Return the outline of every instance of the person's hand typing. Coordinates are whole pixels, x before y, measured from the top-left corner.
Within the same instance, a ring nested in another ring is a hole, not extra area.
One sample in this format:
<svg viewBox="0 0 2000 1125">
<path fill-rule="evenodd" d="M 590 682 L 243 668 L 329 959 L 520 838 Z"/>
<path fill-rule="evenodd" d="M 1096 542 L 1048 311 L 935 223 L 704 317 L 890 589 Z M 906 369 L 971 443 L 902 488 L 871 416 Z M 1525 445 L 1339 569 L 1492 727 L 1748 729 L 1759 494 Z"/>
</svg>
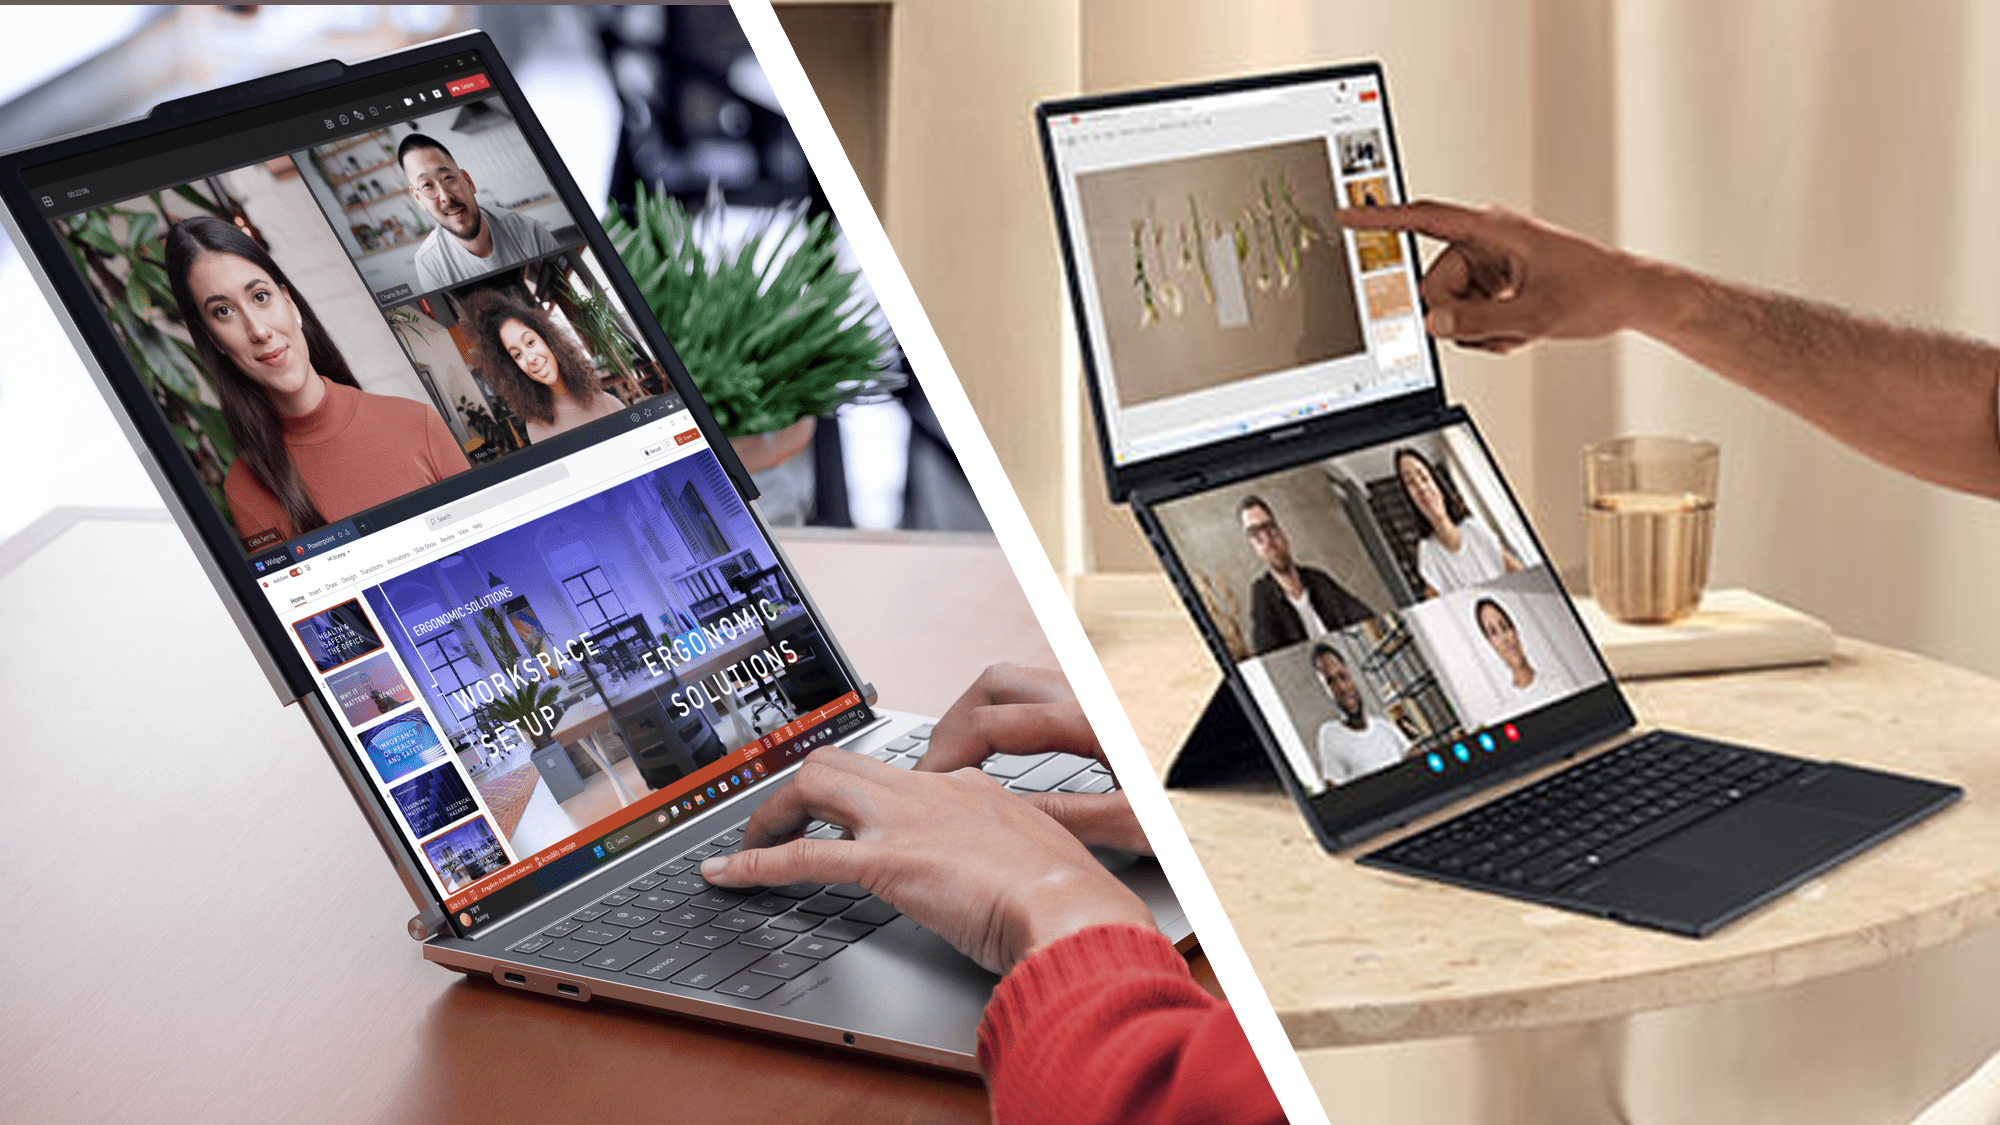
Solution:
<svg viewBox="0 0 2000 1125">
<path fill-rule="evenodd" d="M 1064 677 L 1057 671 L 1002 663 L 987 668 L 973 685 L 935 724 L 927 751 L 916 770 L 943 773 L 977 766 L 993 753 L 1032 755 L 1055 751 L 1092 758 L 1109 768 L 1101 747 Z M 1109 847 L 1136 854 L 1153 854 L 1124 793 L 1115 791 L 1098 794 L 1045 793 L 1024 795 L 1024 799 L 1046 812 L 1086 844 Z"/>
<path fill-rule="evenodd" d="M 1415 232 L 1447 243 L 1426 272 L 1420 287 L 1427 310 L 1426 323 L 1432 334 L 1466 346 L 1504 353 L 1536 340 L 1596 338 L 1632 326 L 1645 264 L 1639 259 L 1554 226 L 1498 208 L 1477 209 L 1435 201 L 1419 201 L 1404 205 L 1341 208 L 1335 219 L 1349 229 Z"/>
<path fill-rule="evenodd" d="M 1107 871 L 1067 829 L 975 768 L 944 773 L 906 771 L 843 749 L 816 750 L 795 775 L 767 798 L 748 822 L 741 851 L 703 861 L 702 877 L 720 887 L 768 886 L 799 882 L 859 883 L 988 969 L 1003 974 L 1035 949 L 1093 925 L 1120 923 L 1152 927 L 1152 916 L 1142 901 Z M 814 819 L 844 826 L 850 839 L 809 838 L 802 835 Z"/>
</svg>

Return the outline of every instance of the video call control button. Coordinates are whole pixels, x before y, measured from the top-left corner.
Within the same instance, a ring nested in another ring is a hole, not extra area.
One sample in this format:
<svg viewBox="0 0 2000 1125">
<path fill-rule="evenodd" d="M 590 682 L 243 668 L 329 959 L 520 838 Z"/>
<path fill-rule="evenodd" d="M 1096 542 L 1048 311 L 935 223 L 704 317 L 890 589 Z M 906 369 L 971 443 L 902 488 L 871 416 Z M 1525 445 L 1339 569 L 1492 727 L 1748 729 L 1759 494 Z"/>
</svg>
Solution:
<svg viewBox="0 0 2000 1125">
<path fill-rule="evenodd" d="M 811 935 L 803 935 L 784 947 L 787 953 L 815 959 L 825 959 L 846 948 L 846 943 L 828 938 Z"/>
<path fill-rule="evenodd" d="M 779 930 L 793 932 L 806 932 L 814 929 L 824 920 L 822 916 L 794 912 L 770 919 L 766 925 Z"/>
<path fill-rule="evenodd" d="M 674 946 L 640 962 L 637 966 L 628 970 L 628 974 L 655 980 L 662 980 L 693 965 L 708 955 L 706 950 L 684 946 Z"/>
<path fill-rule="evenodd" d="M 540 952 L 542 957 L 563 962 L 575 963 L 596 952 L 598 947 L 588 943 L 562 938 Z"/>
<path fill-rule="evenodd" d="M 672 945 L 688 934 L 689 930 L 683 927 L 661 924 L 653 924 L 635 929 L 630 936 L 636 940 L 655 945 Z"/>
<path fill-rule="evenodd" d="M 1464 743 L 1456 743 L 1453 748 L 1453 755 L 1462 763 L 1469 762 L 1471 755 L 1469 750 Z"/>
<path fill-rule="evenodd" d="M 734 945 L 716 951 L 686 970 L 670 978 L 673 983 L 696 989 L 712 988 L 726 978 L 766 956 L 765 951 L 750 946 Z"/>
<path fill-rule="evenodd" d="M 869 899 L 857 903 L 840 917 L 871 926 L 881 925 L 898 916 L 900 912 L 892 905 L 880 899 Z"/>
<path fill-rule="evenodd" d="M 740 938 L 740 944 L 769 949 L 784 947 L 792 940 L 794 935 L 789 931 L 776 930 L 766 927 Z"/>
<path fill-rule="evenodd" d="M 627 931 L 622 928 L 593 924 L 581 927 L 569 936 L 570 940 L 579 941 L 601 946 L 610 944 L 626 936 Z"/>
<path fill-rule="evenodd" d="M 1435 751 L 1426 755 L 1425 760 L 1427 765 L 1433 773 L 1442 773 L 1445 767 L 1445 763 L 1443 757 Z"/>
<path fill-rule="evenodd" d="M 750 999 L 760 999 L 784 983 L 783 979 L 744 971 L 726 981 L 715 989 L 716 993 Z"/>
<path fill-rule="evenodd" d="M 873 932 L 876 927 L 845 919 L 833 919 L 813 931 L 814 935 L 848 943 L 860 940 Z"/>
<path fill-rule="evenodd" d="M 622 971 L 643 957 L 656 951 L 656 947 L 634 941 L 625 941 L 596 951 L 582 962 L 590 967 L 611 971 Z"/>
<path fill-rule="evenodd" d="M 869 897 L 870 892 L 858 883 L 843 883 L 825 887 L 826 893 L 850 899 L 860 899 Z"/>
<path fill-rule="evenodd" d="M 818 959 L 778 952 L 772 952 L 751 966 L 749 971 L 788 980 L 792 979 L 818 964 Z"/>
<path fill-rule="evenodd" d="M 791 899 L 805 899 L 810 898 L 826 888 L 822 884 L 812 883 L 797 883 L 767 888 L 769 894 Z"/>
</svg>

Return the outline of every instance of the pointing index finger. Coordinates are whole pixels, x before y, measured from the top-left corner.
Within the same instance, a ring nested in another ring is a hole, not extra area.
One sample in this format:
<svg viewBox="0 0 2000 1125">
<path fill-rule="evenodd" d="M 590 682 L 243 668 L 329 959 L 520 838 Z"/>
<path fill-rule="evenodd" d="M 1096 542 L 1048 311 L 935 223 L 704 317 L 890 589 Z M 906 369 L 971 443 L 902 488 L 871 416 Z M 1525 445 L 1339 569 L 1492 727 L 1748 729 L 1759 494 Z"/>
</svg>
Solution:
<svg viewBox="0 0 2000 1125">
<path fill-rule="evenodd" d="M 1346 227 L 1358 230 L 1390 230 L 1415 232 L 1441 241 L 1460 242 L 1491 236 L 1490 224 L 1481 212 L 1461 205 L 1423 199 L 1409 204 L 1348 207 L 1337 209 L 1334 214 L 1336 221 Z"/>
</svg>

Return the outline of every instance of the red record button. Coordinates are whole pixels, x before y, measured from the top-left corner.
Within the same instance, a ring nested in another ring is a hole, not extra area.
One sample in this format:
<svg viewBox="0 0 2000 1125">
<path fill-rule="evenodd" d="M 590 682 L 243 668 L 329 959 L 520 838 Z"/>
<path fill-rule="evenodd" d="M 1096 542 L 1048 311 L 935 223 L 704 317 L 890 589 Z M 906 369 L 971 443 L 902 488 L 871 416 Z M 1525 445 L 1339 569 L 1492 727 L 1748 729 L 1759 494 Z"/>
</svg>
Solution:
<svg viewBox="0 0 2000 1125">
<path fill-rule="evenodd" d="M 490 88 L 490 83 L 486 75 L 480 74 L 466 78 L 452 81 L 447 87 L 451 96 L 455 97 Z"/>
<path fill-rule="evenodd" d="M 1520 737 L 1518 728 L 1514 724 L 1510 723 L 1504 726 L 1503 733 L 1506 738 L 1509 742 L 1518 742 Z"/>
</svg>

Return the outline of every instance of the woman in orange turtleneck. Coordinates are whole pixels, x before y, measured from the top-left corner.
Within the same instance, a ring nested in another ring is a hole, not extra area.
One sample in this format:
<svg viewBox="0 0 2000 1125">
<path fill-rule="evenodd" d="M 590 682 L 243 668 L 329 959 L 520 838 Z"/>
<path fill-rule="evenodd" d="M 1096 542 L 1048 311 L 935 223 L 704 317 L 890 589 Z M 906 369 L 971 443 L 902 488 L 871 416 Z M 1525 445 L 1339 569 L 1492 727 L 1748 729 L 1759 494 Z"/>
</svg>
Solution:
<svg viewBox="0 0 2000 1125">
<path fill-rule="evenodd" d="M 271 530 L 286 539 L 384 502 L 468 468 L 466 457 L 438 414 L 420 402 L 363 392 L 326 330 L 265 249 L 230 222 L 199 216 L 172 225 L 165 239 L 166 271 L 190 334 L 217 389 L 225 422 L 237 449 L 223 486 L 239 536 L 246 539 Z"/>
</svg>

